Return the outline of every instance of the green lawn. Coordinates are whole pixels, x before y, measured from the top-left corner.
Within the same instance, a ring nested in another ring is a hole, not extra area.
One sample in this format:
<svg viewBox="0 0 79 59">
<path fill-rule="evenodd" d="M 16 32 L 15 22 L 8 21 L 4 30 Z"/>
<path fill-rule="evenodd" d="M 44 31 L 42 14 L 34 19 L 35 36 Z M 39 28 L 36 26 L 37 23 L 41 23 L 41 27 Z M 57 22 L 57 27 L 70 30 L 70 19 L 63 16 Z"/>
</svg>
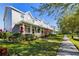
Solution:
<svg viewBox="0 0 79 59">
<path fill-rule="evenodd" d="M 50 37 L 47 39 L 38 39 L 30 42 L 30 45 L 27 41 L 20 43 L 12 43 L 2 42 L 4 43 L 0 42 L 0 46 L 5 47 L 9 48 L 8 49 L 9 55 L 15 55 L 28 56 L 53 56 L 57 55 L 57 52 L 59 47 L 62 40 L 62 36 L 61 35 L 58 35 Z"/>
<path fill-rule="evenodd" d="M 70 36 L 70 40 L 78 49 L 79 51 L 79 39 L 72 39 Z"/>
</svg>

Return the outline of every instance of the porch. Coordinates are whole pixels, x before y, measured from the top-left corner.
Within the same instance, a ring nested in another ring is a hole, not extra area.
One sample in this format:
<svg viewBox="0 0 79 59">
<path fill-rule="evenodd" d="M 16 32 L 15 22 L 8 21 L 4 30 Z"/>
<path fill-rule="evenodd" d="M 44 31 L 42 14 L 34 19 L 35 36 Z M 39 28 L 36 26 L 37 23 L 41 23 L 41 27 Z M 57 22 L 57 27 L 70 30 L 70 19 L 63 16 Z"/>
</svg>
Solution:
<svg viewBox="0 0 79 59">
<path fill-rule="evenodd" d="M 36 36 L 41 36 L 50 34 L 52 31 L 48 29 L 34 25 L 26 23 L 22 23 L 15 26 L 19 29 L 15 30 L 18 31 L 23 34 L 34 34 Z"/>
</svg>

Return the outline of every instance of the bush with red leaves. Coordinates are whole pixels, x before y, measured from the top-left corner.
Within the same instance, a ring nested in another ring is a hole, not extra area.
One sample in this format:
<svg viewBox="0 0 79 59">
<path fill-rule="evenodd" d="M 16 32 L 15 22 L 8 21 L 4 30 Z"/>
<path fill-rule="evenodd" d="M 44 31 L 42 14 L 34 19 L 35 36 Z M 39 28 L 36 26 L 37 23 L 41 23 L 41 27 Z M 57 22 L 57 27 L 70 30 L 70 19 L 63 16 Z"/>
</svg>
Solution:
<svg viewBox="0 0 79 59">
<path fill-rule="evenodd" d="M 0 56 L 7 56 L 8 55 L 7 48 L 0 47 Z"/>
</svg>

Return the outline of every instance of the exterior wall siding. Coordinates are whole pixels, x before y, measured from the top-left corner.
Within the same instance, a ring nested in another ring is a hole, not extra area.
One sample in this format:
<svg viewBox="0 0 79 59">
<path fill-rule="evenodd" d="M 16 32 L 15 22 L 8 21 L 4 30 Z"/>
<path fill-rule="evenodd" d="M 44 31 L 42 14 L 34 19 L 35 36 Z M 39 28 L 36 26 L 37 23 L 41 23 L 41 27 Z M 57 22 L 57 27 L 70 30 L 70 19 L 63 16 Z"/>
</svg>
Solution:
<svg viewBox="0 0 79 59">
<path fill-rule="evenodd" d="M 32 16 L 30 13 L 27 13 L 27 14 L 25 13 L 24 15 L 23 13 L 17 11 L 17 10 L 10 8 L 10 7 L 6 8 L 5 19 L 4 19 L 5 21 L 4 22 L 5 23 L 5 26 L 4 26 L 5 30 L 9 31 L 9 32 L 14 32 L 17 33 L 20 32 L 20 26 L 22 25 L 24 29 L 23 30 L 25 30 L 23 31 L 23 34 L 34 34 L 35 36 L 42 36 L 42 35 L 49 34 L 48 32 L 45 33 L 45 30 L 46 28 L 43 28 L 41 27 L 42 26 L 42 24 L 40 24 L 40 21 L 39 22 L 38 21 L 36 21 L 37 24 L 39 24 L 39 25 L 36 25 L 34 24 L 34 20 Z M 18 23 L 22 21 L 25 21 L 26 23 L 23 23 L 23 24 L 17 25 Z M 30 29 L 29 28 L 30 32 L 27 32 L 27 28 L 26 28 L 28 25 L 29 24 Z M 40 31 L 37 30 L 40 28 Z M 32 25 L 33 23 L 34 25 Z M 39 25 L 41 25 L 40 27 Z M 33 33 L 34 30 L 34 33 Z M 35 28 L 35 27 L 37 27 Z"/>
<path fill-rule="evenodd" d="M 12 26 L 11 28 L 12 24 L 12 19 L 11 8 L 6 8 L 4 21 L 4 31 L 8 31 L 11 32 L 12 30 Z"/>
<path fill-rule="evenodd" d="M 12 10 L 12 29 L 15 25 L 16 24 L 24 19 L 21 18 L 21 16 L 22 14 L 14 10 Z"/>
<path fill-rule="evenodd" d="M 15 25 L 12 29 L 12 32 L 17 33 L 19 33 L 20 30 L 19 29 L 20 26 L 19 25 Z"/>
</svg>

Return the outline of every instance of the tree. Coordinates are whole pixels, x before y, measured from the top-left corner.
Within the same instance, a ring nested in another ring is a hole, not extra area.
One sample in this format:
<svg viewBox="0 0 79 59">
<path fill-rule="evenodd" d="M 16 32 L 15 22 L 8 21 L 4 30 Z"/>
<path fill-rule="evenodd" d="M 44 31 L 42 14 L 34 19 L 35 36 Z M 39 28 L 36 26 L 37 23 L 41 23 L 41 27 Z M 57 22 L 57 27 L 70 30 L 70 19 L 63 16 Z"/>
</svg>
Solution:
<svg viewBox="0 0 79 59">
<path fill-rule="evenodd" d="M 47 3 L 43 4 L 40 4 L 40 6 L 38 8 L 32 7 L 34 11 L 39 12 L 39 15 L 44 15 L 45 14 L 46 15 L 47 13 L 47 16 L 53 16 L 53 14 L 55 11 L 61 15 L 62 16 L 63 15 L 64 17 L 64 14 L 68 14 L 71 10 L 72 11 L 77 7 L 78 7 L 79 4 L 75 3 L 74 4 L 70 3 Z"/>
<path fill-rule="evenodd" d="M 72 38 L 73 38 L 73 34 L 76 33 L 78 33 L 79 31 L 79 14 L 77 13 L 73 14 L 75 15 L 70 16 L 66 16 L 62 19 L 59 21 L 59 27 L 62 33 L 71 33 L 72 34 Z"/>
<path fill-rule="evenodd" d="M 58 14 L 59 12 L 59 19 L 57 16 L 58 20 L 58 25 L 60 29 L 63 33 L 74 33 L 79 31 L 79 19 L 78 21 L 79 17 L 79 4 L 77 3 L 71 4 L 73 3 L 48 3 L 44 4 L 41 4 L 38 8 L 34 8 L 35 11 L 39 12 L 40 16 L 41 15 L 47 14 L 49 16 L 53 16 L 53 14 L 56 10 Z"/>
</svg>

